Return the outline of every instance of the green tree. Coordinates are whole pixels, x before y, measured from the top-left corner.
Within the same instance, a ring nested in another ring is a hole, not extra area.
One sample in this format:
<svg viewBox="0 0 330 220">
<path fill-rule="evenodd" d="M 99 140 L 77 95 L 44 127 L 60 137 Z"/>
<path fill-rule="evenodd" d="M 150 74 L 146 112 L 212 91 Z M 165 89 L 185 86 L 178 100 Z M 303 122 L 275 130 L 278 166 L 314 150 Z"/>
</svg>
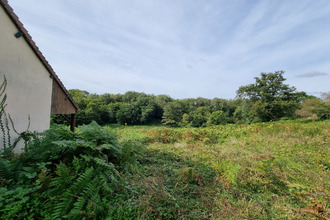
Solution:
<svg viewBox="0 0 330 220">
<path fill-rule="evenodd" d="M 195 104 L 195 106 L 198 107 L 209 107 L 211 103 L 212 102 L 208 99 L 200 97 L 199 97 L 195 99 L 194 98 Z"/>
<path fill-rule="evenodd" d="M 322 98 L 322 102 L 319 104 L 318 108 L 313 111 L 318 115 L 318 117 L 321 119 L 330 119 L 330 92 L 326 93 L 322 93 L 321 98 Z"/>
<path fill-rule="evenodd" d="M 164 112 L 164 108 L 167 104 L 168 103 L 173 101 L 173 100 L 170 96 L 164 95 L 159 95 L 154 98 L 157 106 L 156 115 L 157 116 L 155 116 L 157 120 L 161 120 Z"/>
<path fill-rule="evenodd" d="M 123 102 L 130 103 L 135 102 L 140 95 L 141 93 L 133 91 L 129 91 L 125 93 L 122 97 Z"/>
<path fill-rule="evenodd" d="M 256 82 L 247 86 L 243 86 L 238 89 L 237 94 L 238 98 L 245 99 L 251 102 L 252 106 L 249 110 L 249 114 L 253 119 L 254 122 L 261 121 L 265 121 L 278 120 L 283 117 L 293 117 L 295 112 L 299 107 L 301 102 L 306 95 L 306 92 L 296 92 L 296 88 L 283 83 L 286 79 L 283 77 L 284 71 L 277 71 L 274 73 L 261 73 L 261 77 L 255 77 Z"/>
<path fill-rule="evenodd" d="M 235 111 L 239 104 L 240 103 L 236 100 L 228 100 L 224 99 L 214 98 L 215 99 L 211 100 L 211 112 L 222 111 L 226 114 L 227 119 L 227 123 L 231 123 L 234 122 L 234 115 Z"/>
<path fill-rule="evenodd" d="M 100 105 L 98 104 L 97 99 L 90 99 L 88 104 L 85 110 L 85 118 L 86 122 L 83 124 L 87 124 L 93 121 L 95 121 L 99 124 L 104 124 L 101 119 Z"/>
<path fill-rule="evenodd" d="M 117 112 L 119 111 L 121 103 L 120 102 L 116 102 L 114 103 L 109 103 L 107 106 L 107 110 L 109 119 L 109 123 L 117 123 Z"/>
<path fill-rule="evenodd" d="M 181 126 L 179 127 L 189 127 L 190 125 L 190 120 L 191 122 L 190 117 L 187 113 L 185 113 L 182 115 L 182 119 L 179 125 Z"/>
<path fill-rule="evenodd" d="M 106 93 L 101 95 L 95 94 L 91 94 L 86 91 L 75 89 L 70 91 L 74 100 L 80 108 L 77 114 L 77 125 L 87 124 L 95 120 L 98 124 L 103 125 L 111 123 L 118 123 L 125 124 L 123 123 L 136 124 L 147 124 L 156 120 L 158 121 L 162 120 L 163 110 L 162 106 L 166 105 L 167 101 L 173 101 L 169 96 L 161 96 L 157 97 L 153 95 L 147 95 L 143 93 L 134 92 L 130 91 L 125 93 L 124 95 L 118 94 L 110 94 Z M 52 120 L 56 123 L 63 123 L 64 119 L 56 115 Z"/>
<path fill-rule="evenodd" d="M 197 105 L 196 99 L 190 98 L 186 98 L 188 99 L 177 100 L 181 103 L 185 110 L 185 113 L 189 114 L 189 113 L 194 111 L 196 110 L 198 106 Z"/>
<path fill-rule="evenodd" d="M 178 126 L 182 119 L 183 114 L 186 113 L 185 110 L 184 106 L 181 102 L 176 100 L 177 101 L 169 102 L 164 108 L 164 112 L 162 122 L 163 123 L 166 125 L 175 127 Z"/>
<path fill-rule="evenodd" d="M 228 119 L 227 113 L 224 112 L 220 110 L 213 112 L 212 113 L 210 116 L 208 122 L 207 120 L 207 124 L 208 126 L 212 125 L 216 125 L 227 124 L 229 121 L 229 117 Z"/>
<path fill-rule="evenodd" d="M 228 100 L 225 99 L 215 98 L 211 100 L 211 108 L 212 112 L 218 111 L 222 111 L 227 112 L 227 111 L 229 107 L 228 106 Z"/>
<path fill-rule="evenodd" d="M 191 125 L 194 127 L 205 127 L 208 120 L 209 119 L 210 111 L 209 107 L 199 107 L 194 111 L 189 114 L 189 115 L 191 119 Z"/>
<path fill-rule="evenodd" d="M 315 118 L 326 119 L 330 119 L 330 93 L 323 93 L 320 98 L 316 98 L 316 97 L 305 100 L 301 105 L 301 108 L 299 109 L 295 112 L 298 117 L 307 118 Z"/>
<path fill-rule="evenodd" d="M 239 124 L 249 124 L 252 122 L 252 118 L 250 117 L 249 112 L 251 108 L 253 103 L 250 101 L 249 100 L 237 99 L 236 102 L 237 100 L 236 106 L 237 106 L 234 113 L 233 114 L 233 119 L 234 123 Z"/>
<path fill-rule="evenodd" d="M 140 124 L 141 112 L 141 111 L 137 106 L 135 103 L 122 103 L 119 110 L 118 110 L 116 115 L 117 121 L 118 123 L 123 124 L 127 123 L 130 124 Z"/>
<path fill-rule="evenodd" d="M 140 109 L 141 111 L 140 123 L 143 124 L 147 124 L 151 122 L 155 119 L 157 112 L 157 104 L 156 104 L 154 96 L 142 94 L 139 96 L 138 97 L 136 103 L 136 107 Z"/>
<path fill-rule="evenodd" d="M 80 108 L 84 109 L 84 107 L 85 109 L 88 103 L 87 98 L 89 94 L 90 93 L 84 90 L 75 89 L 71 89 L 68 91 L 71 96 L 75 102 L 79 107 Z"/>
</svg>

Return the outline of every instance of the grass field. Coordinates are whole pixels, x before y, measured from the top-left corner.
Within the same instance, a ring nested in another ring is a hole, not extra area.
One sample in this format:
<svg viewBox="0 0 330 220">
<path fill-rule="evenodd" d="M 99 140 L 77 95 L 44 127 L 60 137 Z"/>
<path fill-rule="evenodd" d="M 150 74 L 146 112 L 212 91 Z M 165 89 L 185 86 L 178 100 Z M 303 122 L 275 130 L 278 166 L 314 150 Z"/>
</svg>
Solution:
<svg viewBox="0 0 330 220">
<path fill-rule="evenodd" d="M 319 121 L 298 120 L 244 125 L 228 125 L 200 128 L 170 128 L 159 126 L 100 126 L 94 122 L 88 125 L 79 126 L 74 134 L 67 126 L 53 124 L 52 128 L 41 134 L 32 134 L 34 138 L 21 154 L 13 154 L 8 148 L 0 152 L 0 219 L 146 219 L 330 219 L 330 121 Z"/>
<path fill-rule="evenodd" d="M 121 142 L 133 142 L 143 148 L 144 152 L 139 159 L 139 163 L 130 168 L 135 172 L 129 172 L 125 174 L 132 187 L 138 190 L 138 198 L 131 202 L 138 208 L 140 218 L 145 219 L 252 219 L 330 219 L 330 211 L 330 121 L 321 121 L 317 122 L 305 121 L 289 121 L 265 123 L 246 125 L 229 125 L 201 128 L 177 128 L 126 126 L 106 129 L 116 130 Z"/>
</svg>

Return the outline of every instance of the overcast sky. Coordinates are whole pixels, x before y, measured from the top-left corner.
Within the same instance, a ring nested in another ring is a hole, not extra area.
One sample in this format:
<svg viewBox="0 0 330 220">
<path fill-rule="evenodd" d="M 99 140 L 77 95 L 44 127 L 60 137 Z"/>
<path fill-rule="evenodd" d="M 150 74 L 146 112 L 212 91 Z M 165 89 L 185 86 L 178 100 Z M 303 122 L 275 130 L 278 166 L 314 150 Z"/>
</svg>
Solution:
<svg viewBox="0 0 330 220">
<path fill-rule="evenodd" d="M 254 77 L 259 76 L 261 72 L 272 72 L 284 69 L 287 83 L 301 91 L 317 96 L 322 92 L 330 92 L 330 0 L 168 0 L 7 0 L 18 16 L 67 89 L 79 89 L 94 93 L 124 93 L 128 91 L 134 91 L 157 95 L 166 94 L 174 98 L 194 98 L 198 97 L 213 98 L 235 98 L 236 91 L 240 86 L 254 83 Z"/>
</svg>

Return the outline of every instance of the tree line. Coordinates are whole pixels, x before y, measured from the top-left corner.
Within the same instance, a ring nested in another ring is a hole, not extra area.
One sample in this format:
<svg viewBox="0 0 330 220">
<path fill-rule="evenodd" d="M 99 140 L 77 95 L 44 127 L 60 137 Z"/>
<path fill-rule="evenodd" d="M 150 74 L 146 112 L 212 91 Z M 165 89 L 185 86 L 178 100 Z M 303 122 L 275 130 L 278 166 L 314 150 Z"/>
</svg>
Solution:
<svg viewBox="0 0 330 220">
<path fill-rule="evenodd" d="M 237 91 L 237 95 L 235 99 L 225 99 L 217 98 L 211 99 L 201 98 L 174 99 L 167 95 L 152 95 L 139 92 L 130 91 L 123 94 L 91 94 L 87 91 L 75 89 L 68 90 L 74 100 L 80 108 L 77 114 L 77 125 L 87 124 L 95 120 L 99 125 L 104 125 L 113 123 L 133 125 L 146 125 L 154 123 L 161 123 L 168 126 L 179 127 L 184 127 L 188 126 L 197 127 L 201 127 L 231 123 L 249 123 L 273 121 L 284 119 L 293 119 L 301 117 L 306 118 L 313 118 L 330 119 L 330 93 L 323 94 L 323 99 L 308 95 L 304 92 L 298 92 L 295 88 L 284 83 L 285 79 L 283 75 L 285 71 L 277 71 L 273 73 L 261 73 L 259 77 L 255 77 L 255 83 L 240 87 Z M 56 123 L 64 123 L 64 120 L 59 116 L 55 116 L 51 119 Z"/>
</svg>

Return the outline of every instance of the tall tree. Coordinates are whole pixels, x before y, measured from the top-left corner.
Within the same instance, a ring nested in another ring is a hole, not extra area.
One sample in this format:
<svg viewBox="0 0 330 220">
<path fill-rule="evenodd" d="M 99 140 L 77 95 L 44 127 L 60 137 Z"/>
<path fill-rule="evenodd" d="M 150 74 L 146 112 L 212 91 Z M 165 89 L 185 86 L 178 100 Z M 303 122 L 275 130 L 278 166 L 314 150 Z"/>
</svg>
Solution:
<svg viewBox="0 0 330 220">
<path fill-rule="evenodd" d="M 162 122 L 163 123 L 166 125 L 175 127 L 178 126 L 182 119 L 184 113 L 186 113 L 185 110 L 184 105 L 180 102 L 176 100 L 177 101 L 169 102 L 164 108 L 164 112 Z"/>
<path fill-rule="evenodd" d="M 195 111 L 191 112 L 190 113 L 189 115 L 191 119 L 191 125 L 194 127 L 205 127 L 208 120 L 209 119 L 210 111 L 209 107 L 201 106 L 202 107 L 198 107 Z"/>
<path fill-rule="evenodd" d="M 277 71 L 274 73 L 261 73 L 261 77 L 255 77 L 256 83 L 240 87 L 237 92 L 238 98 L 249 100 L 253 104 L 249 110 L 249 116 L 253 118 L 253 121 L 264 121 L 277 120 L 283 117 L 293 117 L 295 110 L 299 108 L 299 104 L 306 95 L 306 92 L 296 92 L 296 88 L 283 83 L 286 79 L 283 77 L 284 71 Z"/>
</svg>

